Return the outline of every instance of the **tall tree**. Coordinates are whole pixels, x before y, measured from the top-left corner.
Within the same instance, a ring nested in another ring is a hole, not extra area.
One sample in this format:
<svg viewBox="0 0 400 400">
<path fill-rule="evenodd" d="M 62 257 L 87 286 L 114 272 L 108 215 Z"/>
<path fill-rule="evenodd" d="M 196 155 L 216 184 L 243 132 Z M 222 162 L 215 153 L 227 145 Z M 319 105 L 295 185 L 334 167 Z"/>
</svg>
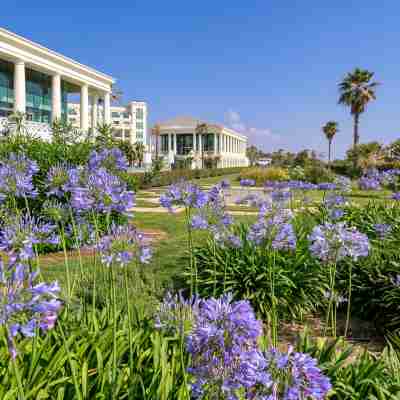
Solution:
<svg viewBox="0 0 400 400">
<path fill-rule="evenodd" d="M 328 161 L 330 165 L 331 159 L 331 145 L 334 137 L 338 131 L 338 123 L 335 121 L 328 121 L 322 128 L 322 130 L 326 137 L 328 141 Z"/>
<path fill-rule="evenodd" d="M 144 157 L 144 154 L 145 148 L 144 144 L 140 142 L 136 142 L 134 147 L 138 163 L 139 163 L 139 168 L 140 166 L 141 168 Z"/>
<path fill-rule="evenodd" d="M 355 151 L 359 142 L 359 120 L 360 116 L 365 110 L 368 103 L 376 99 L 375 90 L 379 83 L 372 81 L 374 73 L 367 70 L 363 70 L 357 67 L 353 72 L 348 73 L 339 84 L 339 103 L 344 105 L 350 107 L 350 111 L 354 121 L 353 134 L 353 147 Z M 357 164 L 357 156 L 354 161 L 355 167 Z"/>
</svg>

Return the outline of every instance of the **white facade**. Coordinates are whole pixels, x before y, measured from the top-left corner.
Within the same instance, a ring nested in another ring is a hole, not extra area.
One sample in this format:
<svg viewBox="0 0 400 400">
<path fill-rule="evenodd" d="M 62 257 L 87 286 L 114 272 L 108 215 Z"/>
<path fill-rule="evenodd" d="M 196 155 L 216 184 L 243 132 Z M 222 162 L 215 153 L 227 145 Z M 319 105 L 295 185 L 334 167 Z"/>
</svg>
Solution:
<svg viewBox="0 0 400 400">
<path fill-rule="evenodd" d="M 169 166 L 180 160 L 188 159 L 192 159 L 192 168 L 204 168 L 209 162 L 214 163 L 218 168 L 239 167 L 243 167 L 248 165 L 248 160 L 246 156 L 247 141 L 247 137 L 233 130 L 223 126 L 202 121 L 189 117 L 177 117 L 177 118 L 157 124 L 153 130 L 155 134 L 153 136 L 155 152 L 163 155 Z M 199 129 L 202 125 L 203 129 Z"/>
<path fill-rule="evenodd" d="M 100 98 L 103 99 L 104 109 L 104 119 L 110 121 L 111 117 L 110 97 L 112 86 L 115 81 L 112 77 L 102 73 L 2 28 L 0 30 L 0 128 L 7 125 L 7 117 L 15 110 L 26 114 L 28 122 L 27 130 L 46 136 L 50 130 L 50 123 L 66 114 L 66 100 L 68 93 L 79 94 L 82 113 L 79 128 L 83 131 L 89 130 L 89 121 L 88 116 L 89 104 Z"/>
<path fill-rule="evenodd" d="M 110 106 L 110 120 L 115 138 L 128 141 L 132 144 L 139 142 L 144 144 L 147 150 L 148 144 L 147 125 L 148 111 L 146 102 L 138 101 L 132 101 L 126 106 Z M 106 122 L 103 117 L 104 113 L 103 111 L 104 107 L 103 103 L 96 98 L 94 103 L 90 104 L 86 112 L 89 129 L 95 128 L 100 124 Z M 77 103 L 68 103 L 68 121 L 75 127 L 81 126 L 81 105 Z"/>
</svg>

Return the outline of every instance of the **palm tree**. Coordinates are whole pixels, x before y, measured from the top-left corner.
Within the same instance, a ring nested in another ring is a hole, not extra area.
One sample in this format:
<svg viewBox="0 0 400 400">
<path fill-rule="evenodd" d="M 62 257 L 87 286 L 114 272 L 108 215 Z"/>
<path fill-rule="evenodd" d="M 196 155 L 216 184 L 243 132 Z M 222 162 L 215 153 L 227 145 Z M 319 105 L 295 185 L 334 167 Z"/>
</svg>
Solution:
<svg viewBox="0 0 400 400">
<path fill-rule="evenodd" d="M 353 147 L 355 151 L 359 142 L 359 117 L 365 110 L 367 103 L 376 99 L 375 90 L 379 83 L 371 81 L 375 73 L 357 68 L 352 72 L 348 73 L 345 77 L 342 82 L 339 83 L 339 93 L 340 91 L 339 103 L 350 107 L 350 112 L 354 119 L 353 143 Z M 354 161 L 355 167 L 357 164 L 357 157 L 355 157 Z"/>
<path fill-rule="evenodd" d="M 204 168 L 204 153 L 203 148 L 204 150 L 204 144 L 202 136 L 203 135 L 207 134 L 209 130 L 209 127 L 207 123 L 198 123 L 195 129 L 195 134 L 198 135 L 199 135 L 199 140 L 201 140 L 201 144 L 200 149 L 202 163 L 201 167 Z"/>
<path fill-rule="evenodd" d="M 328 121 L 322 128 L 322 130 L 326 137 L 328 141 L 328 162 L 330 165 L 331 161 L 331 145 L 334 137 L 338 131 L 338 123 L 335 121 Z"/>
<path fill-rule="evenodd" d="M 140 142 L 136 142 L 134 147 L 135 147 L 136 158 L 137 158 L 139 165 L 140 168 L 141 166 L 143 161 L 145 148 L 144 144 Z"/>
</svg>

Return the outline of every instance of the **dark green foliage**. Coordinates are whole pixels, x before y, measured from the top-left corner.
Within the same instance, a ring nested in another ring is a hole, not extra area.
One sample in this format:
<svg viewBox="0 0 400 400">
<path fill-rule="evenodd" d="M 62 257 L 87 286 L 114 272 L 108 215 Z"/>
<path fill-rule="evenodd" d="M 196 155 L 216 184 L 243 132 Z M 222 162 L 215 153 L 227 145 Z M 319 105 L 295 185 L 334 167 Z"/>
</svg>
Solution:
<svg viewBox="0 0 400 400">
<path fill-rule="evenodd" d="M 331 381 L 333 389 L 328 397 L 331 400 L 396 400 L 400 398 L 400 376 L 399 372 L 400 364 L 400 352 L 390 345 L 385 349 L 381 355 L 376 356 L 369 352 L 351 346 L 340 340 L 330 342 L 321 340 L 318 344 L 314 342 L 308 337 L 304 335 L 297 346 L 297 350 L 311 354 L 317 360 L 319 364 Z"/>
<path fill-rule="evenodd" d="M 295 252 L 278 252 L 275 257 L 262 247 L 256 247 L 246 239 L 247 229 L 243 225 L 237 228 L 243 241 L 242 249 L 218 247 L 211 238 L 205 246 L 196 249 L 195 254 L 198 271 L 198 284 L 200 295 L 204 297 L 212 296 L 214 292 L 218 296 L 225 292 L 231 292 L 238 299 L 249 299 L 256 311 L 260 313 L 263 317 L 267 316 L 271 305 L 269 268 L 274 268 L 276 279 L 275 287 L 278 304 L 278 311 L 281 317 L 289 319 L 302 319 L 305 315 L 316 311 L 323 301 L 323 293 L 326 289 L 328 284 L 325 268 L 309 255 L 306 238 L 309 232 L 309 224 L 306 220 L 298 219 L 295 224 L 298 237 L 298 245 Z"/>
</svg>

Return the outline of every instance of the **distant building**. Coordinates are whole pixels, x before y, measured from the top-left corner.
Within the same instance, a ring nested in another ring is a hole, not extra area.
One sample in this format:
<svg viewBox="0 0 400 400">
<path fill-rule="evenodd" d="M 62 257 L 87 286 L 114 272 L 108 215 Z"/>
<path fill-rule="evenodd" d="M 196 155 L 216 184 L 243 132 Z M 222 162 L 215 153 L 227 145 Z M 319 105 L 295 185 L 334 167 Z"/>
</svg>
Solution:
<svg viewBox="0 0 400 400">
<path fill-rule="evenodd" d="M 270 158 L 262 158 L 257 160 L 256 159 L 256 164 L 259 166 L 266 167 L 270 165 L 272 161 L 272 159 Z"/>
<path fill-rule="evenodd" d="M 48 139 L 51 135 L 50 123 L 56 119 L 66 118 L 67 114 L 68 94 L 80 94 L 81 113 L 79 127 L 83 131 L 87 131 L 89 127 L 88 119 L 89 99 L 94 103 L 102 99 L 103 109 L 103 119 L 107 122 L 111 121 L 111 114 L 110 103 L 112 86 L 116 80 L 109 76 L 7 30 L 0 28 L 0 131 L 10 129 L 8 117 L 14 112 L 21 112 L 25 114 L 27 120 L 26 127 L 29 133 Z"/>
<path fill-rule="evenodd" d="M 219 168 L 248 166 L 248 160 L 246 156 L 247 138 L 246 136 L 224 126 L 203 121 L 190 117 L 178 117 L 167 121 L 156 124 L 153 130 L 154 150 L 163 156 L 169 166 L 190 159 L 192 168 L 204 168 L 212 165 Z"/>
<path fill-rule="evenodd" d="M 148 116 L 147 103 L 140 101 L 132 101 L 126 106 L 111 106 L 111 123 L 115 137 L 118 139 L 128 141 L 132 144 L 139 142 L 144 144 L 149 149 L 149 142 L 147 132 L 147 120 Z M 103 116 L 103 106 L 102 102 L 99 102 L 95 105 L 90 105 L 88 110 L 89 120 L 89 128 L 91 129 L 104 122 Z M 80 126 L 80 104 L 74 103 L 68 103 L 68 120 L 73 126 L 78 127 Z"/>
</svg>

